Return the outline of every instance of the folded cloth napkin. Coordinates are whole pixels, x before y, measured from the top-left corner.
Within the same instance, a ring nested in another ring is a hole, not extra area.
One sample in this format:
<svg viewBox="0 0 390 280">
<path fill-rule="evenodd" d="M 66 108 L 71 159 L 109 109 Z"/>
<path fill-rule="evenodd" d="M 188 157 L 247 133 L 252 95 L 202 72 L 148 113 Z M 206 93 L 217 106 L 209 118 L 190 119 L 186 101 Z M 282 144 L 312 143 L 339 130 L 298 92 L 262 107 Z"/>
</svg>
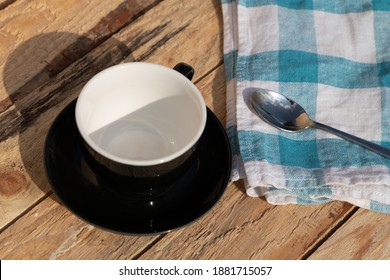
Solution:
<svg viewBox="0 0 390 280">
<path fill-rule="evenodd" d="M 313 119 L 365 139 L 390 147 L 390 6 L 387 1 L 352 0 L 348 1 L 307 0 L 295 1 L 265 0 L 222 0 L 224 28 L 224 56 L 227 86 L 227 127 L 232 146 L 234 157 L 232 180 L 244 179 L 248 196 L 264 196 L 271 204 L 315 204 L 336 200 L 345 201 L 364 208 L 382 212 L 390 213 L 390 160 L 321 130 L 310 129 L 297 133 L 281 131 L 264 122 L 254 115 L 247 105 L 245 90 L 252 87 L 268 89 L 279 92 L 301 104 Z"/>
</svg>

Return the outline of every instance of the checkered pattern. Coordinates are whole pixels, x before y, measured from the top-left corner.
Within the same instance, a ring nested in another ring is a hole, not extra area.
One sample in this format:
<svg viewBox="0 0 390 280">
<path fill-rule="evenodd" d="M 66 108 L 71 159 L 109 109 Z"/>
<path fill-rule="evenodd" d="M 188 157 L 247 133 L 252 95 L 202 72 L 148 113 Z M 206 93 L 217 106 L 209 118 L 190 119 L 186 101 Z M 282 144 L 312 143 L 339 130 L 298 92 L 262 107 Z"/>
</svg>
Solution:
<svg viewBox="0 0 390 280">
<path fill-rule="evenodd" d="M 222 0 L 224 20 L 224 54 L 227 85 L 227 125 L 234 156 L 233 181 L 244 177 L 248 196 L 264 196 L 271 204 L 313 204 L 337 200 L 346 201 L 364 208 L 390 213 L 390 161 L 380 156 L 323 131 L 311 129 L 298 133 L 283 132 L 265 123 L 253 114 L 246 105 L 244 90 L 251 87 L 265 88 L 282 93 L 301 104 L 313 119 L 365 139 L 390 147 L 390 1 L 368 0 L 330 1 L 326 0 L 298 1 L 276 0 Z"/>
</svg>

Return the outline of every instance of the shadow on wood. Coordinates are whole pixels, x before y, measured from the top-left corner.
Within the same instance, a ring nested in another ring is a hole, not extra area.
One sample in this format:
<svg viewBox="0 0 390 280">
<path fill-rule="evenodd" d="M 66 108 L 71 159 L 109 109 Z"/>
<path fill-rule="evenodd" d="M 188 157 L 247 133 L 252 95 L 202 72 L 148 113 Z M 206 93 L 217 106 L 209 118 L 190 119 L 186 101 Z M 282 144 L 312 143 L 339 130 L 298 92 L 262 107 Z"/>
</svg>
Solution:
<svg viewBox="0 0 390 280">
<path fill-rule="evenodd" d="M 112 39 L 104 43 L 109 46 L 106 51 L 95 53 L 89 53 L 100 43 L 90 38 L 70 33 L 49 33 L 34 37 L 23 43 L 8 57 L 3 76 L 5 86 L 10 96 L 0 102 L 0 112 L 3 116 L 0 121 L 0 141 L 4 141 L 19 132 L 19 147 L 25 170 L 31 178 L 44 192 L 48 192 L 46 179 L 43 168 L 43 147 L 48 130 L 55 116 L 62 108 L 67 99 L 76 97 L 83 84 L 96 73 L 119 62 L 125 57 L 129 56 L 129 49 L 119 41 Z M 62 42 L 72 42 L 59 53 L 54 53 Z M 15 79 L 26 81 L 15 90 Z"/>
</svg>

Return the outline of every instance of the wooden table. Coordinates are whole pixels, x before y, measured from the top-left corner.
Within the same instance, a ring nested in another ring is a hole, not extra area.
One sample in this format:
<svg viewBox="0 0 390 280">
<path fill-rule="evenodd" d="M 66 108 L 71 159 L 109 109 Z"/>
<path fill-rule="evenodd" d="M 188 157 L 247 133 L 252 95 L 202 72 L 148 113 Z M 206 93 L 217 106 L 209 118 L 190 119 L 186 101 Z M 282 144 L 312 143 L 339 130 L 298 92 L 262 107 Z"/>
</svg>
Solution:
<svg viewBox="0 0 390 280">
<path fill-rule="evenodd" d="M 116 234 L 96 228 L 82 221 L 61 205 L 53 194 L 45 174 L 43 163 L 44 141 L 52 121 L 67 104 L 76 98 L 84 83 L 100 70 L 125 61 L 149 61 L 171 67 L 183 60 L 196 68 L 194 82 L 203 94 L 207 104 L 224 124 L 226 118 L 223 52 L 223 28 L 220 0 L 132 0 L 126 1 L 68 0 L 64 1 L 44 0 L 0 0 L 0 64 L 2 76 L 0 80 L 0 259 L 390 259 L 390 215 L 364 210 L 344 202 L 336 202 L 312 206 L 293 205 L 289 206 L 274 206 L 259 198 L 250 198 L 244 192 L 243 182 L 230 183 L 222 198 L 213 209 L 193 224 L 171 233 L 147 236 L 129 236 Z"/>
</svg>

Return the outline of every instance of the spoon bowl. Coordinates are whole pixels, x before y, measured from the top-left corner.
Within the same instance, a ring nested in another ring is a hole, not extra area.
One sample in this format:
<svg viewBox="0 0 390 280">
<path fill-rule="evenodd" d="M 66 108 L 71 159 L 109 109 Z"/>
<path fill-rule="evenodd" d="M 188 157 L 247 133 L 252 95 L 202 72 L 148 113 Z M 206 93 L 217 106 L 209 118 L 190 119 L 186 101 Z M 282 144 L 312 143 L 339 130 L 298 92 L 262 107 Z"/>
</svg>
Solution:
<svg viewBox="0 0 390 280">
<path fill-rule="evenodd" d="M 279 93 L 265 89 L 258 89 L 254 89 L 254 90 L 250 95 L 250 103 L 257 115 L 266 122 L 282 130 L 292 132 L 298 132 L 310 128 L 318 128 L 338 136 L 339 137 L 361 146 L 369 150 L 387 158 L 390 158 L 390 149 L 352 135 L 323 124 L 317 122 L 311 119 L 304 109 L 300 105 L 294 101 Z"/>
<path fill-rule="evenodd" d="M 260 117 L 261 117 L 266 121 L 274 126 L 286 131 L 300 131 L 313 126 L 313 122 L 303 108 L 296 102 L 278 93 L 263 89 L 258 89 L 251 94 L 250 101 L 254 109 Z"/>
</svg>

